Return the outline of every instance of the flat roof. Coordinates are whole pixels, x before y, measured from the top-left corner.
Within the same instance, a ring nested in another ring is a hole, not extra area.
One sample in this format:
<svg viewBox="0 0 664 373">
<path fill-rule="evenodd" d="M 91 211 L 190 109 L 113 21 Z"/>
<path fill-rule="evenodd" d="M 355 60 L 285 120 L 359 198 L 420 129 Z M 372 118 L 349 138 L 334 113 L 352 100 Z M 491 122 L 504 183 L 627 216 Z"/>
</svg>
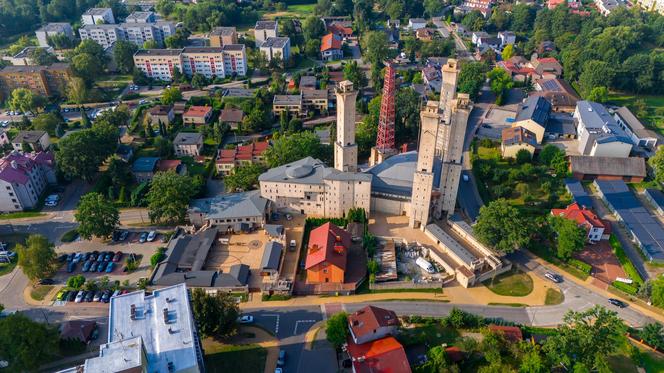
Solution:
<svg viewBox="0 0 664 373">
<path fill-rule="evenodd" d="M 111 8 L 91 8 L 82 14 L 85 15 L 101 15 L 107 12 L 107 11 L 111 11 Z"/>
<path fill-rule="evenodd" d="M 651 138 L 658 139 L 658 135 L 653 131 L 646 128 L 642 123 L 628 108 L 623 106 L 616 110 L 615 112 L 622 120 L 626 125 L 637 137 L 642 138 Z"/>
<path fill-rule="evenodd" d="M 184 49 L 140 49 L 133 55 L 136 56 L 178 56 L 182 53 Z"/>
<path fill-rule="evenodd" d="M 183 53 L 222 53 L 223 51 L 223 47 L 186 47 L 183 49 Z"/>
<path fill-rule="evenodd" d="M 650 260 L 664 260 L 664 228 L 641 203 L 623 180 L 596 180 L 595 184 L 603 198 L 625 225 L 640 244 L 642 250 Z"/>
<path fill-rule="evenodd" d="M 644 193 L 649 196 L 652 201 L 660 208 L 664 208 L 664 194 L 663 192 L 657 189 L 656 189 L 649 188 L 645 189 Z"/>
<path fill-rule="evenodd" d="M 382 162 L 366 170 L 365 173 L 373 175 L 371 189 L 372 194 L 379 193 L 377 194 L 394 195 L 410 199 L 412 195 L 413 176 L 416 171 L 418 151 L 409 151 L 411 152 L 401 153 L 388 158 Z M 437 157 L 434 161 L 434 185 L 438 185 L 441 173 L 440 161 Z"/>
<path fill-rule="evenodd" d="M 255 27 L 256 30 L 272 29 L 276 29 L 277 27 L 277 21 L 272 21 L 260 20 L 256 22 Z"/>
<path fill-rule="evenodd" d="M 287 37 L 268 37 L 260 46 L 260 48 L 282 48 L 291 40 Z"/>
<path fill-rule="evenodd" d="M 464 247 L 456 240 L 437 225 L 432 223 L 426 226 L 426 227 L 436 238 L 440 243 L 446 247 L 454 257 L 462 262 L 457 264 L 465 265 L 468 268 L 472 268 L 472 263 L 478 258 Z"/>
<path fill-rule="evenodd" d="M 264 216 L 268 200 L 260 196 L 259 190 L 240 193 L 224 194 L 209 198 L 197 199 L 191 201 L 190 206 L 190 211 L 192 212 L 204 214 L 206 219 L 250 218 L 248 217 Z"/>
<path fill-rule="evenodd" d="M 150 371 L 160 372 L 179 371 L 196 371 L 200 370 L 198 356 L 201 352 L 190 305 L 188 292 L 185 283 L 155 290 L 148 296 L 144 290 L 111 297 L 109 308 L 109 315 L 108 338 L 109 343 L 141 336 L 147 357 L 147 365 Z M 108 364 L 123 364 L 122 349 L 117 349 L 116 359 L 109 359 Z M 108 371 L 117 371 L 121 370 L 108 366 Z"/>
<path fill-rule="evenodd" d="M 302 103 L 302 96 L 300 95 L 275 95 L 273 100 L 273 104 L 276 105 L 301 105 Z"/>
<path fill-rule="evenodd" d="M 71 25 L 69 23 L 61 22 L 51 22 L 53 23 L 48 23 L 39 28 L 37 31 L 56 32 L 63 32 L 67 29 L 71 29 Z"/>
<path fill-rule="evenodd" d="M 236 32 L 236 27 L 214 27 L 210 33 L 210 35 L 229 36 Z"/>
<path fill-rule="evenodd" d="M 36 143 L 42 137 L 47 134 L 45 131 L 33 130 L 31 131 L 21 131 L 12 139 L 12 143 L 20 143 L 24 142 L 31 143 Z"/>
<path fill-rule="evenodd" d="M 592 207 L 592 201 L 590 197 L 583 187 L 580 181 L 573 179 L 565 179 L 564 183 L 567 191 L 571 194 L 574 201 L 580 205 L 590 208 Z"/>
</svg>

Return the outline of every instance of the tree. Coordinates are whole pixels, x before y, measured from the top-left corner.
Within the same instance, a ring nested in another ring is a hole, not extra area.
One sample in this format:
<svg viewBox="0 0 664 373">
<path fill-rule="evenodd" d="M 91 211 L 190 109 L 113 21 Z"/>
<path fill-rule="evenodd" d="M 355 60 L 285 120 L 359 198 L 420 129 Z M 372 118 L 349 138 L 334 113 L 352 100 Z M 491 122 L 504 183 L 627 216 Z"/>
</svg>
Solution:
<svg viewBox="0 0 664 373">
<path fill-rule="evenodd" d="M 233 335 L 236 331 L 236 321 L 239 314 L 239 308 L 235 298 L 232 294 L 224 292 L 218 292 L 214 295 L 208 294 L 201 288 L 194 288 L 191 294 L 191 306 L 198 325 L 198 330 L 203 336 L 208 337 L 212 336 L 217 337 L 224 337 Z"/>
<path fill-rule="evenodd" d="M 533 24 L 535 20 L 535 15 L 536 11 L 535 7 L 529 5 L 523 4 L 518 4 L 512 7 L 512 18 L 511 27 L 514 31 L 521 32 L 527 32 L 533 29 Z"/>
<path fill-rule="evenodd" d="M 148 40 L 146 40 L 143 44 L 143 49 L 157 49 L 159 48 L 159 44 L 156 40 L 152 39 Z"/>
<path fill-rule="evenodd" d="M 29 90 L 25 88 L 17 88 L 12 91 L 8 102 L 11 109 L 16 111 L 29 112 L 34 110 L 35 106 L 35 99 L 33 93 Z"/>
<path fill-rule="evenodd" d="M 37 48 L 32 50 L 29 54 L 29 58 L 32 60 L 35 65 L 44 65 L 48 66 L 58 61 L 56 56 L 48 52 L 43 48 Z"/>
<path fill-rule="evenodd" d="M 508 44 L 503 50 L 501 54 L 502 59 L 505 60 L 509 60 L 513 55 L 514 57 L 514 48 L 513 44 Z"/>
<path fill-rule="evenodd" d="M 656 307 L 664 308 L 664 276 L 659 276 L 649 281 L 651 290 L 651 301 Z"/>
<path fill-rule="evenodd" d="M 382 61 L 386 59 L 388 54 L 388 40 L 386 34 L 381 31 L 370 31 L 365 33 L 361 40 L 361 44 L 364 58 L 372 64 L 378 66 L 376 67 L 382 66 Z"/>
<path fill-rule="evenodd" d="M 615 74 L 614 69 L 607 62 L 595 60 L 589 60 L 583 66 L 583 70 L 579 77 L 579 83 L 581 91 L 584 95 L 588 95 L 592 92 L 593 88 L 607 86 L 605 85 L 610 84 Z"/>
<path fill-rule="evenodd" d="M 469 94 L 472 100 L 476 100 L 479 92 L 484 82 L 485 73 L 487 70 L 486 64 L 479 62 L 470 62 L 462 65 L 458 80 L 458 91 L 461 93 L 465 93 Z"/>
<path fill-rule="evenodd" d="M 40 279 L 47 278 L 53 275 L 57 271 L 56 255 L 53 244 L 48 241 L 47 238 L 41 235 L 30 235 L 27 239 L 25 245 L 21 244 L 16 244 L 16 251 L 18 254 L 18 264 L 29 279 L 33 281 Z"/>
<path fill-rule="evenodd" d="M 318 17 L 312 15 L 312 16 L 307 17 L 304 21 L 302 25 L 302 30 L 305 40 L 306 41 L 316 39 L 320 39 L 324 35 L 325 31 L 325 25 L 322 20 Z"/>
<path fill-rule="evenodd" d="M 549 216 L 549 223 L 556 234 L 556 238 L 557 256 L 562 259 L 566 260 L 570 258 L 574 252 L 582 250 L 585 245 L 587 234 L 585 230 L 577 225 L 576 221 L 563 218 L 559 216 Z"/>
<path fill-rule="evenodd" d="M 81 104 L 87 101 L 88 97 L 89 97 L 88 88 L 84 79 L 77 77 L 73 77 L 69 79 L 67 86 L 67 91 L 66 95 L 69 100 L 77 104 Z"/>
<path fill-rule="evenodd" d="M 659 146 L 654 156 L 649 159 L 649 164 L 653 169 L 655 176 L 655 180 L 660 183 L 664 183 L 664 146 Z"/>
<path fill-rule="evenodd" d="M 357 90 L 361 89 L 367 85 L 367 79 L 366 75 L 363 70 L 358 67 L 357 61 L 352 61 L 344 66 L 343 73 L 344 79 L 351 81 Z"/>
<path fill-rule="evenodd" d="M 34 118 L 32 122 L 32 127 L 36 130 L 46 131 L 49 135 L 54 136 L 56 128 L 62 121 L 60 116 L 54 112 L 48 113 L 43 113 Z"/>
<path fill-rule="evenodd" d="M 652 346 L 660 349 L 664 348 L 664 330 L 663 325 L 657 322 L 653 322 L 645 325 L 641 331 L 639 332 L 639 336 L 647 343 Z"/>
<path fill-rule="evenodd" d="M 538 156 L 538 158 L 539 162 L 545 165 L 549 166 L 551 165 L 552 161 L 557 154 L 561 153 L 561 150 L 557 147 L 556 146 L 551 144 L 548 144 L 544 146 L 544 147 L 540 152 Z"/>
<path fill-rule="evenodd" d="M 73 276 L 69 277 L 66 283 L 67 287 L 77 289 L 81 288 L 86 281 L 85 277 L 81 274 L 80 274 Z"/>
<path fill-rule="evenodd" d="M 260 164 L 253 163 L 247 165 L 239 166 L 234 168 L 231 174 L 224 178 L 224 184 L 227 192 L 242 191 L 246 191 L 254 189 L 258 184 L 258 178 L 266 169 Z"/>
<path fill-rule="evenodd" d="M 328 341 L 338 348 L 346 342 L 348 335 L 348 323 L 347 314 L 344 312 L 340 312 L 328 318 L 326 322 L 326 336 Z"/>
<path fill-rule="evenodd" d="M 16 372 L 36 371 L 43 364 L 53 360 L 58 354 L 58 341 L 59 333 L 56 327 L 33 321 L 29 318 L 21 313 L 16 313 L 0 320 L 0 356 L 9 363 L 9 370 Z"/>
<path fill-rule="evenodd" d="M 319 138 L 313 132 L 300 132 L 285 136 L 279 136 L 273 139 L 273 146 L 267 149 L 264 154 L 268 167 L 272 168 L 298 160 L 309 156 L 317 158 L 322 156 L 322 149 Z"/>
<path fill-rule="evenodd" d="M 473 10 L 464 16 L 461 22 L 463 26 L 472 31 L 480 31 L 486 26 L 486 21 L 482 13 L 477 10 Z"/>
<path fill-rule="evenodd" d="M 132 72 L 134 68 L 134 63 L 133 56 L 138 49 L 138 47 L 132 42 L 124 40 L 116 40 L 113 52 L 116 64 L 119 71 L 126 74 Z"/>
<path fill-rule="evenodd" d="M 556 365 L 562 364 L 566 367 L 571 367 L 576 363 L 580 363 L 590 370 L 594 370 L 607 367 L 607 357 L 614 353 L 625 343 L 625 326 L 616 313 L 596 304 L 593 308 L 580 312 L 568 311 L 563 318 L 563 324 L 558 327 L 558 333 L 548 338 L 543 346 L 543 350 L 549 360 Z"/>
<path fill-rule="evenodd" d="M 162 104 L 167 105 L 171 105 L 176 102 L 182 100 L 182 94 L 179 88 L 177 87 L 170 87 L 172 88 L 167 88 L 162 91 L 162 95 L 161 100 Z"/>
<path fill-rule="evenodd" d="M 180 175 L 171 170 L 167 172 L 158 172 L 153 178 L 150 189 L 147 195 L 149 215 L 152 222 L 163 223 L 178 223 L 184 221 L 189 203 L 190 198 L 196 193 L 190 177 Z"/>
<path fill-rule="evenodd" d="M 203 75 L 199 73 L 195 73 L 192 77 L 191 81 L 191 85 L 197 89 L 201 89 L 209 84 L 208 79 Z"/>
<path fill-rule="evenodd" d="M 422 367 L 421 371 L 434 372 L 444 372 L 449 365 L 446 358 L 445 348 L 439 345 L 435 346 L 428 350 L 427 355 L 427 361 Z"/>
<path fill-rule="evenodd" d="M 490 79 L 490 84 L 491 90 L 496 96 L 496 105 L 502 105 L 505 91 L 506 91 L 512 88 L 514 84 L 510 75 L 507 71 L 501 68 L 497 67 L 487 73 L 487 77 Z"/>
<path fill-rule="evenodd" d="M 437 16 L 441 14 L 444 8 L 444 4 L 440 1 L 436 0 L 424 0 L 423 3 L 425 11 L 425 12 L 429 17 L 433 17 Z"/>
<path fill-rule="evenodd" d="M 588 95 L 586 97 L 587 100 L 602 103 L 606 103 L 604 102 L 608 101 L 609 92 L 606 86 L 601 86 L 592 88 Z"/>
<path fill-rule="evenodd" d="M 529 220 L 524 217 L 519 210 L 509 204 L 506 200 L 501 198 L 493 201 L 486 205 L 481 207 L 477 223 L 474 227 L 474 231 L 481 241 L 502 253 L 508 253 L 526 245 L 530 242 L 531 226 Z"/>
<path fill-rule="evenodd" d="M 99 167 L 108 157 L 113 152 L 116 142 L 108 139 L 109 136 L 102 136 L 93 129 L 86 129 L 76 132 L 60 140 L 55 154 L 57 167 L 66 177 L 71 178 L 79 177 L 87 181 L 91 180 L 98 170 Z M 117 126 L 115 129 L 117 133 Z"/>
<path fill-rule="evenodd" d="M 516 154 L 515 160 L 516 159 L 516 164 L 524 164 L 530 162 L 532 156 L 530 152 L 526 149 L 520 149 Z"/>
<path fill-rule="evenodd" d="M 169 36 L 165 38 L 164 42 L 167 48 L 172 49 L 182 48 L 186 46 L 189 37 L 191 33 L 188 29 L 184 28 L 178 28 L 174 35 Z"/>
<path fill-rule="evenodd" d="M 128 163 L 116 156 L 113 156 L 110 160 L 108 164 L 107 173 L 110 177 L 112 184 L 116 187 L 127 186 L 133 182 L 133 176 Z"/>
<path fill-rule="evenodd" d="M 93 192 L 82 196 L 80 200 L 75 214 L 75 218 L 80 224 L 77 230 L 81 237 L 89 240 L 94 236 L 105 238 L 110 237 L 119 223 L 119 210 L 114 204 L 101 194 Z"/>
<path fill-rule="evenodd" d="M 88 86 L 103 72 L 103 65 L 99 63 L 99 61 L 96 56 L 88 53 L 82 53 L 74 56 L 71 60 L 71 67 L 74 75 L 84 80 Z"/>
</svg>

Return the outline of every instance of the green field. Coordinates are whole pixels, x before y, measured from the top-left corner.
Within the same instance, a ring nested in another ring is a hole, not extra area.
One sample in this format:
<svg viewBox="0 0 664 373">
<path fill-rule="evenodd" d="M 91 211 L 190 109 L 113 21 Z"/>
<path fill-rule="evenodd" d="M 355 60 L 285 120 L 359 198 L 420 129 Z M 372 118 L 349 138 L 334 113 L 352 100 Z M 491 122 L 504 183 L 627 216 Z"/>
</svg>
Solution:
<svg viewBox="0 0 664 373">
<path fill-rule="evenodd" d="M 495 279 L 490 279 L 482 283 L 489 289 L 496 294 L 506 296 L 525 296 L 529 294 L 533 291 L 533 282 L 531 277 L 527 274 L 517 270 L 514 270 L 497 276 Z"/>
<path fill-rule="evenodd" d="M 207 371 L 211 373 L 221 372 L 263 373 L 265 369 L 265 363 L 268 351 L 264 348 L 254 344 L 236 345 L 223 344 L 209 338 L 202 341 L 205 354 L 204 358 Z"/>
<path fill-rule="evenodd" d="M 620 106 L 626 106 L 641 120 L 643 124 L 661 134 L 664 134 L 664 96 L 648 95 L 637 95 L 623 94 L 616 92 L 612 92 L 609 96 L 609 103 Z M 638 100 L 643 100 L 648 108 L 643 113 L 639 113 L 635 105 Z"/>
<path fill-rule="evenodd" d="M 38 217 L 46 215 L 47 214 L 39 212 L 33 211 L 20 211 L 22 212 L 18 212 L 3 214 L 0 215 L 0 220 L 7 220 L 16 219 L 27 218 Z"/>
<path fill-rule="evenodd" d="M 547 289 L 545 301 L 545 305 L 557 305 L 563 302 L 564 301 L 564 297 L 563 293 L 555 289 L 551 288 L 550 288 L 548 289 Z"/>
</svg>

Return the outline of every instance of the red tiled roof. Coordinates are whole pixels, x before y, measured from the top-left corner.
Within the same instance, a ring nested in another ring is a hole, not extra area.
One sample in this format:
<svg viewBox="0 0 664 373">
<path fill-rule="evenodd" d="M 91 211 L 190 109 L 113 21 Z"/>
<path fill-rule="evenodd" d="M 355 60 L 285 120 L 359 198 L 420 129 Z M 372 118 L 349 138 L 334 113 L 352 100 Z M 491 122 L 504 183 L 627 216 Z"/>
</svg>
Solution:
<svg viewBox="0 0 664 373">
<path fill-rule="evenodd" d="M 209 114 L 208 113 L 212 111 L 212 107 L 204 106 L 192 106 L 191 105 L 184 115 L 190 117 L 204 117 Z"/>
<path fill-rule="evenodd" d="M 560 216 L 566 219 L 576 221 L 578 225 L 582 225 L 588 228 L 596 227 L 597 228 L 606 228 L 607 224 L 600 219 L 593 211 L 581 206 L 577 203 L 573 203 L 565 209 L 552 209 L 551 214 L 556 216 Z"/>
<path fill-rule="evenodd" d="M 175 170 L 175 172 L 180 165 L 182 163 L 181 160 L 159 160 L 157 166 L 157 171 L 160 171 L 165 172 L 171 170 Z"/>
<path fill-rule="evenodd" d="M 504 335 L 506 340 L 512 342 L 517 342 L 523 340 L 522 332 L 520 328 L 515 326 L 508 326 L 490 325 L 489 330 L 496 332 L 502 332 Z"/>
<path fill-rule="evenodd" d="M 27 154 L 17 152 L 13 152 L 0 160 L 0 179 L 1 179 L 9 183 L 15 183 L 24 184 L 28 182 L 29 178 L 28 173 L 34 168 L 36 163 L 52 166 L 53 162 L 53 158 L 52 154 L 43 152 Z M 15 166 L 15 169 L 12 165 L 12 162 Z"/>
<path fill-rule="evenodd" d="M 348 352 L 353 361 L 353 365 L 355 373 L 412 373 L 403 346 L 393 337 L 390 336 L 359 345 L 354 343 L 351 337 L 348 338 Z"/>
<path fill-rule="evenodd" d="M 498 62 L 498 66 L 511 73 L 514 74 L 528 75 L 534 73 L 535 69 L 528 67 L 524 67 L 520 65 L 514 63 L 508 60 L 509 61 L 500 61 Z"/>
<path fill-rule="evenodd" d="M 349 326 L 355 338 L 360 338 L 365 335 L 371 333 L 380 327 L 395 326 L 399 326 L 399 321 L 395 312 L 374 306 L 367 306 L 349 315 L 348 318 Z"/>
<path fill-rule="evenodd" d="M 327 262 L 343 270 L 346 268 L 347 256 L 347 252 L 351 243 L 351 238 L 349 233 L 333 224 L 328 222 L 310 232 L 305 268 L 309 269 L 323 262 Z"/>
<path fill-rule="evenodd" d="M 559 64 L 559 63 L 556 58 L 552 57 L 547 57 L 545 58 L 539 58 L 536 60 L 540 63 L 544 63 Z"/>
<path fill-rule="evenodd" d="M 254 157 L 258 157 L 262 155 L 269 146 L 269 143 L 266 141 L 258 141 L 260 142 L 255 142 L 248 145 L 242 145 L 238 146 L 234 149 L 221 149 L 218 154 L 217 163 L 233 163 L 237 160 L 250 160 Z"/>
<path fill-rule="evenodd" d="M 331 33 L 338 35 L 351 35 L 353 34 L 353 30 L 349 27 L 345 27 L 341 25 L 336 23 L 331 23 L 327 28 L 328 32 Z"/>
<path fill-rule="evenodd" d="M 332 49 L 341 49 L 342 45 L 342 41 L 340 37 L 337 35 L 331 33 L 322 37 L 320 50 L 321 52 L 326 51 Z"/>
<path fill-rule="evenodd" d="M 452 347 L 447 347 L 445 350 L 445 354 L 453 363 L 457 363 L 463 360 L 464 359 L 464 355 L 462 351 L 457 347 L 455 346 L 450 346 Z"/>
</svg>

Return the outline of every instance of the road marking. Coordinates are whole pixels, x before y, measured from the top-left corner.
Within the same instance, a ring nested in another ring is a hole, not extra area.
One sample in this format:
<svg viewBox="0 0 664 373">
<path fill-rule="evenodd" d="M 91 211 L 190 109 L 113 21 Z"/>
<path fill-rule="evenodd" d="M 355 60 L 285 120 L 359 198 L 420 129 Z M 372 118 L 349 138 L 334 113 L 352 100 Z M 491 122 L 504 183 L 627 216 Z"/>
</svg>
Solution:
<svg viewBox="0 0 664 373">
<path fill-rule="evenodd" d="M 299 320 L 295 323 L 293 335 L 297 335 L 297 329 L 300 323 L 314 323 L 318 321 L 316 320 Z"/>
<path fill-rule="evenodd" d="M 275 334 L 278 334 L 279 328 L 280 315 L 274 314 L 263 314 L 260 316 L 265 317 L 275 317 L 276 319 Z"/>
</svg>

